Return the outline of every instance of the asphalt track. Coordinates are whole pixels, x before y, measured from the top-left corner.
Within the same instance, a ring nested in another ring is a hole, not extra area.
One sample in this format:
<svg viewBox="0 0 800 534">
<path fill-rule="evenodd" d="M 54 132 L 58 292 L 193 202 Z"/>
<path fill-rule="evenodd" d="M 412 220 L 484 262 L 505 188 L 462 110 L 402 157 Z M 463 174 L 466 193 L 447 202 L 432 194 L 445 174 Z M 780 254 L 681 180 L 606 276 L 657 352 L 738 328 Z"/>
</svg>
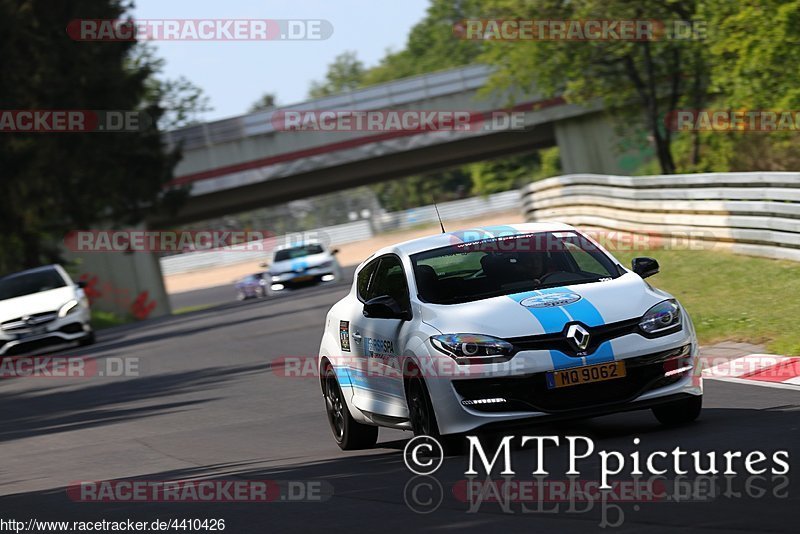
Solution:
<svg viewBox="0 0 800 534">
<path fill-rule="evenodd" d="M 789 450 L 791 470 L 787 476 L 678 477 L 670 473 L 657 482 L 660 496 L 654 499 L 617 496 L 605 502 L 554 498 L 540 504 L 482 502 L 464 503 L 465 456 L 449 456 L 433 478 L 416 477 L 405 467 L 402 450 L 411 434 L 382 430 L 376 450 L 342 453 L 331 438 L 316 378 L 287 378 L 270 366 L 278 357 L 316 354 L 326 311 L 346 290 L 344 284 L 306 289 L 287 298 L 226 303 L 209 309 L 101 332 L 98 344 L 87 349 L 62 349 L 53 355 L 88 356 L 101 368 L 119 358 L 138 362 L 138 376 L 74 378 L 0 378 L 0 496 L 0 519 L 73 521 L 118 520 L 225 519 L 225 532 L 482 531 L 583 532 L 614 524 L 613 532 L 796 532 L 800 499 L 800 393 L 792 390 L 707 381 L 704 412 L 697 424 L 666 430 L 646 411 L 525 429 L 524 434 L 589 436 L 598 448 L 624 452 L 682 449 L 692 451 Z M 76 481 L 121 479 L 154 480 L 197 479 L 315 481 L 322 498 L 304 502 L 77 502 L 69 497 L 65 488 Z M 530 480 L 536 451 L 517 447 L 512 454 L 518 480 Z M 563 448 L 550 447 L 547 458 L 551 484 L 564 480 L 567 467 Z M 581 479 L 598 480 L 597 460 L 580 463 Z"/>
</svg>

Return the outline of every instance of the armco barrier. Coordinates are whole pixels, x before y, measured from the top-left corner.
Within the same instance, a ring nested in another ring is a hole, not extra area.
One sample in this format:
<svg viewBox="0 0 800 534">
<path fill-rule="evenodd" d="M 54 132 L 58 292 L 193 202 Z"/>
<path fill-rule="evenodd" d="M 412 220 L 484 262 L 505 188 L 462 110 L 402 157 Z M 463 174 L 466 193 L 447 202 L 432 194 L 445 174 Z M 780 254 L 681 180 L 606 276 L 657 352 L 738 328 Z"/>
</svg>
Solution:
<svg viewBox="0 0 800 534">
<path fill-rule="evenodd" d="M 162 258 L 160 262 L 163 275 L 168 275 L 205 269 L 246 262 L 260 262 L 269 259 L 270 253 L 263 250 L 247 250 L 245 245 L 243 251 L 241 246 L 235 246 L 205 251 L 190 252 Z M 369 238 L 373 234 L 368 220 L 361 220 L 350 223 L 312 230 L 309 234 L 316 234 L 325 242 L 330 245 L 335 245 Z M 287 241 L 287 236 L 277 236 L 272 243 L 277 244 Z"/>
<path fill-rule="evenodd" d="M 349 223 L 310 230 L 308 234 L 317 234 L 330 245 L 336 245 L 368 239 L 373 236 L 373 224 L 377 231 L 387 231 L 405 229 L 421 224 L 430 224 L 438 221 L 433 204 L 398 212 L 391 212 L 377 215 L 373 221 L 361 220 Z M 255 262 L 266 260 L 270 254 L 259 250 L 236 250 L 235 246 L 220 249 L 192 252 L 161 258 L 161 267 L 163 275 L 168 275 L 199 270 L 250 261 Z M 449 220 L 463 219 L 489 213 L 518 210 L 520 195 L 519 190 L 512 190 L 481 197 L 475 197 L 442 203 L 438 205 L 441 216 L 445 223 Z M 285 242 L 285 236 L 277 236 L 274 243 Z"/>
<path fill-rule="evenodd" d="M 582 227 L 661 235 L 688 235 L 711 242 L 737 253 L 800 261 L 800 173 L 766 172 L 746 173 L 717 173 L 634 177 L 585 174 L 574 174 L 551 178 L 530 184 L 522 192 L 524 210 L 528 221 L 558 221 Z"/>
</svg>

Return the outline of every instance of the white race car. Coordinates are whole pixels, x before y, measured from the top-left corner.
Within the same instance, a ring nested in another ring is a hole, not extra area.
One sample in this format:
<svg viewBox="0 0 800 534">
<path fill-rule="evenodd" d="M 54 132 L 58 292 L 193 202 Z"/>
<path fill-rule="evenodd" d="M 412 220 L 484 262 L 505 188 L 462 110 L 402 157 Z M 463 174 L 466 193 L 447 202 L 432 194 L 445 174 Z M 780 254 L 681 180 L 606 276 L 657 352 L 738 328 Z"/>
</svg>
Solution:
<svg viewBox="0 0 800 534">
<path fill-rule="evenodd" d="M 698 349 L 694 328 L 687 313 L 673 297 L 642 280 L 658 272 L 658 263 L 650 258 L 635 258 L 629 271 L 595 241 L 565 224 L 531 223 L 446 233 L 389 246 L 376 252 L 358 267 L 350 293 L 329 310 L 319 353 L 322 390 L 333 435 L 342 450 L 375 446 L 379 426 L 410 430 L 416 434 L 448 438 L 479 429 L 539 419 L 580 417 L 647 408 L 664 424 L 682 424 L 698 418 L 702 403 L 702 386 L 695 373 Z"/>
<path fill-rule="evenodd" d="M 295 245 L 279 247 L 275 250 L 271 264 L 261 264 L 269 269 L 265 275 L 269 282 L 267 286 L 270 293 L 274 294 L 290 288 L 296 288 L 323 282 L 332 282 L 341 279 L 341 268 L 335 257 L 339 249 L 328 249 L 320 243 L 304 243 Z"/>
<path fill-rule="evenodd" d="M 82 282 L 75 283 L 60 265 L 49 265 L 7 275 L 0 279 L 0 357 L 17 351 L 37 349 L 51 344 L 77 342 L 81 345 L 88 345 L 95 342 L 95 335 L 91 326 L 91 314 L 89 302 L 83 290 L 86 285 Z"/>
</svg>

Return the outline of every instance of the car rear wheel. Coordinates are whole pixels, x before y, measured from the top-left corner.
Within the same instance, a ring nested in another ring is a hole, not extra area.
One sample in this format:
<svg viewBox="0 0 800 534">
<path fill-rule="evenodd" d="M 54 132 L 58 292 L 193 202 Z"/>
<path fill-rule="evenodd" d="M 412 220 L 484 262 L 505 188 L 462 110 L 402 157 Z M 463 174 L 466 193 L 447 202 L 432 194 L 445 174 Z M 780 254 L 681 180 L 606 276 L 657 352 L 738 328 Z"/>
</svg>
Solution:
<svg viewBox="0 0 800 534">
<path fill-rule="evenodd" d="M 335 439 L 341 450 L 353 450 L 370 448 L 375 446 L 378 436 L 378 427 L 357 422 L 352 417 L 347 407 L 333 367 L 330 363 L 326 363 L 324 374 L 324 393 L 327 416 Z"/>
<path fill-rule="evenodd" d="M 676 426 L 690 423 L 697 419 L 700 414 L 702 407 L 702 395 L 691 397 L 652 408 L 653 413 L 660 423 L 669 426 Z"/>
</svg>

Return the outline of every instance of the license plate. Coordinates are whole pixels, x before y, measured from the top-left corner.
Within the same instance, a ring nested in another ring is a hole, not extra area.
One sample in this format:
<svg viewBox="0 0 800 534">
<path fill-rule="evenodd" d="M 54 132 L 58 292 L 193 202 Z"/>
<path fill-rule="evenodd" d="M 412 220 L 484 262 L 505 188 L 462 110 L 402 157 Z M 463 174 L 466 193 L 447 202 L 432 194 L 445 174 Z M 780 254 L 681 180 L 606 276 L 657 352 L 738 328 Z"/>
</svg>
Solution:
<svg viewBox="0 0 800 534">
<path fill-rule="evenodd" d="M 22 339 L 39 335 L 46 333 L 46 327 L 36 327 L 25 333 L 17 334 L 16 339 Z"/>
<path fill-rule="evenodd" d="M 315 277 L 308 275 L 304 276 L 295 277 L 290 281 L 294 282 L 303 282 L 308 281 L 313 279 Z"/>
<path fill-rule="evenodd" d="M 546 376 L 548 388 L 551 389 L 602 381 L 611 380 L 624 377 L 626 373 L 624 361 L 616 361 L 607 363 L 548 372 Z"/>
</svg>

